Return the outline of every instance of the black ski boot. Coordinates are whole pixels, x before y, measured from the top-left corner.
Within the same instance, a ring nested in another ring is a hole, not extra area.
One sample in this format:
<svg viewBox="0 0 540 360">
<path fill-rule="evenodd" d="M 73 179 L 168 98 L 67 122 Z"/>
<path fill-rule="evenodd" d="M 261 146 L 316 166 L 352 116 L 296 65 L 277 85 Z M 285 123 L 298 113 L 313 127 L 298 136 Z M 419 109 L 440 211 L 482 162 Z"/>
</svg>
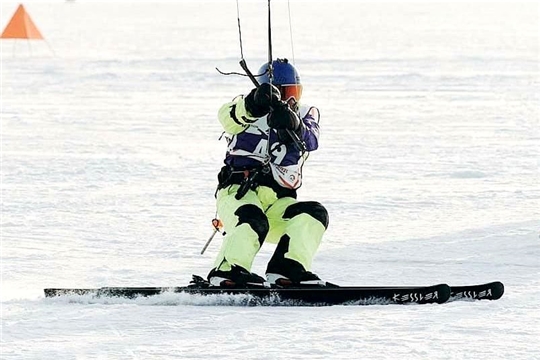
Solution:
<svg viewBox="0 0 540 360">
<path fill-rule="evenodd" d="M 285 258 L 282 258 L 278 260 L 274 259 L 270 262 L 266 271 L 266 276 L 269 283 L 274 286 L 283 287 L 300 287 L 313 286 L 317 287 L 322 286 L 328 286 L 335 287 L 336 285 L 328 283 L 322 280 L 315 274 L 309 271 L 306 271 L 304 267 L 299 263 L 293 260 Z"/>
<path fill-rule="evenodd" d="M 269 287 L 269 285 L 264 278 L 254 273 L 252 273 L 237 265 L 232 265 L 231 270 L 227 271 L 212 269 L 208 275 L 208 280 L 212 287 L 213 286 L 227 288 L 238 288 L 261 287 Z"/>
</svg>

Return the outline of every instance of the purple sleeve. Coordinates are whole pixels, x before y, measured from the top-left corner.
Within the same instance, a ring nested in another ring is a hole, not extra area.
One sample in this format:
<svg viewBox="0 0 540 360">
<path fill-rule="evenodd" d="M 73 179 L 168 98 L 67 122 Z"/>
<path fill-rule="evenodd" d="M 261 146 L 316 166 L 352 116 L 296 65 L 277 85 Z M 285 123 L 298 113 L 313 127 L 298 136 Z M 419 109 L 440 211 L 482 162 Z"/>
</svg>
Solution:
<svg viewBox="0 0 540 360">
<path fill-rule="evenodd" d="M 302 133 L 302 138 L 305 143 L 307 151 L 312 151 L 317 150 L 318 146 L 319 132 L 319 121 L 320 115 L 318 109 L 312 106 L 302 119 L 304 126 Z"/>
</svg>

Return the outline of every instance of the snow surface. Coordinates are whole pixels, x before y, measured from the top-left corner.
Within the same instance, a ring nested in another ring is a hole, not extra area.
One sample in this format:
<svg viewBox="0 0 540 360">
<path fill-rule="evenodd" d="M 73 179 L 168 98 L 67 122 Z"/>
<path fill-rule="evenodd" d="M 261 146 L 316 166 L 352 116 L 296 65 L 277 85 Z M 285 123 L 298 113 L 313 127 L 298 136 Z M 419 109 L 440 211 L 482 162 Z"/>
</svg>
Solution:
<svg viewBox="0 0 540 360">
<path fill-rule="evenodd" d="M 539 3 L 417 4 L 291 1 L 295 61 L 305 85 L 304 100 L 321 108 L 321 148 L 309 157 L 299 198 L 321 201 L 330 211 L 331 223 L 312 269 L 326 280 L 345 285 L 424 285 L 443 282 L 456 285 L 501 280 L 507 287 L 503 299 L 493 302 L 457 302 L 444 305 L 304 308 L 231 306 L 235 300 L 196 298 L 180 294 L 165 294 L 154 298 L 130 300 L 71 297 L 45 300 L 41 289 L 48 287 L 153 286 L 186 285 L 193 273 L 206 276 L 219 247 L 219 236 L 203 256 L 198 254 L 211 232 L 216 176 L 226 148 L 216 116 L 219 105 L 252 87 L 247 78 L 221 76 L 214 70 L 240 71 L 235 1 L 206 2 L 26 2 L 26 8 L 48 42 L 2 40 L 2 159 L 1 280 L 2 322 L 0 359 L 540 359 L 539 139 Z M 254 71 L 267 59 L 266 2 L 240 1 L 245 58 Z M 274 57 L 292 57 L 286 1 L 273 4 Z M 19 3 L 1 0 L 0 25 L 5 26 Z M 262 273 L 273 249 L 267 244 L 255 262 L 254 270 Z"/>
</svg>

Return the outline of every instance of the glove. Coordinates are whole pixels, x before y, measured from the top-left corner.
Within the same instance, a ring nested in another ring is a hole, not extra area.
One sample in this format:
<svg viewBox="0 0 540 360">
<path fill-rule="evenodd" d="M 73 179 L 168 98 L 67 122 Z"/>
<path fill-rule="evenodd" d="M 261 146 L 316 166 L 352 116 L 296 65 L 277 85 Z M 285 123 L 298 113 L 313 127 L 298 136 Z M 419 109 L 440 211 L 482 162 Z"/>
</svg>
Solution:
<svg viewBox="0 0 540 360">
<path fill-rule="evenodd" d="M 270 108 L 276 104 L 280 104 L 281 95 L 279 89 L 273 85 L 268 83 L 262 83 L 259 87 L 254 89 L 248 94 L 244 100 L 245 108 L 249 114 L 256 118 L 262 117 L 270 112 Z"/>
<path fill-rule="evenodd" d="M 276 129 L 288 129 L 297 132 L 300 128 L 301 122 L 297 114 L 289 108 L 289 106 L 285 103 L 280 101 L 279 103 L 275 105 L 272 113 L 268 117 L 267 122 L 269 127 Z"/>
</svg>

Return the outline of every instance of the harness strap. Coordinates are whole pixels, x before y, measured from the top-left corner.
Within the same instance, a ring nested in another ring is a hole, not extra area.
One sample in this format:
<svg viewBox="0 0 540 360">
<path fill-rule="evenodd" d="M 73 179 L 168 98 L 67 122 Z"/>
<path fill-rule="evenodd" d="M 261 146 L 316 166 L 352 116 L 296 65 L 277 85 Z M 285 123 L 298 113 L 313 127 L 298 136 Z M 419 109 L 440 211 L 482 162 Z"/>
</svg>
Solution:
<svg viewBox="0 0 540 360">
<path fill-rule="evenodd" d="M 253 190 L 260 186 L 265 186 L 269 187 L 276 192 L 278 198 L 287 197 L 297 198 L 296 190 L 285 188 L 279 185 L 274 179 L 269 165 L 265 165 L 250 169 L 236 169 L 228 165 L 224 165 L 221 169 L 218 175 L 218 185 L 215 194 L 216 198 L 218 191 L 234 184 L 241 185 L 235 196 L 239 201 L 249 190 Z"/>
</svg>

